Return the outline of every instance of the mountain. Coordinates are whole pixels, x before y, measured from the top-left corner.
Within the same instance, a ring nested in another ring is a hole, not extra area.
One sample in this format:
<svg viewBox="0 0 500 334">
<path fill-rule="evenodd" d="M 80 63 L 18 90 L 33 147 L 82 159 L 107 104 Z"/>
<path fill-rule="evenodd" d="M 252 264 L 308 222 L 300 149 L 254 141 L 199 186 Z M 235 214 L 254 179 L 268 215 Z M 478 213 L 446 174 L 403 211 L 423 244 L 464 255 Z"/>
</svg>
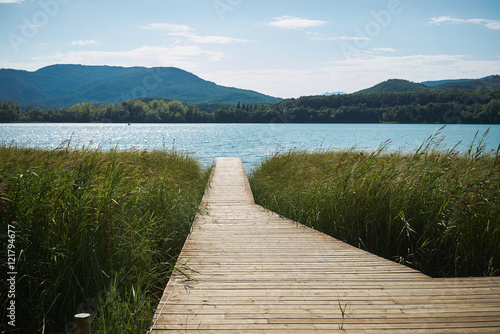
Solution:
<svg viewBox="0 0 500 334">
<path fill-rule="evenodd" d="M 477 85 L 477 81 L 487 82 L 487 81 L 491 80 L 495 81 L 497 79 L 498 75 L 493 75 L 484 78 L 478 79 L 452 79 L 448 80 L 430 81 L 422 82 L 423 85 L 431 87 L 440 86 L 447 88 L 445 87 L 466 87 L 470 85 L 474 86 L 475 84 L 474 82 L 475 80 Z"/>
<path fill-rule="evenodd" d="M 209 103 L 273 103 L 282 100 L 253 91 L 221 86 L 202 79 L 191 73 L 177 68 L 169 67 L 158 67 L 154 68 L 136 67 L 127 68 L 121 67 L 101 66 L 65 65 L 52 65 L 32 72 L 8 69 L 0 69 L 0 101 L 10 100 L 19 103 L 24 106 L 36 106 L 58 108 L 67 107 L 84 102 L 89 102 L 103 104 L 112 103 L 116 104 L 128 99 L 147 97 L 166 98 L 180 101 L 184 103 L 196 103 L 200 104 Z"/>
<path fill-rule="evenodd" d="M 447 83 L 451 83 L 464 82 L 472 81 L 475 79 L 450 79 L 452 80 L 447 80 L 429 81 L 422 82 L 420 83 L 426 86 L 431 87 Z"/>
<path fill-rule="evenodd" d="M 464 90 L 468 91 L 475 90 L 496 89 L 500 88 L 500 75 L 493 75 L 480 79 L 466 79 L 452 80 L 430 81 L 419 83 L 411 82 L 407 80 L 397 79 L 391 79 L 378 84 L 370 88 L 358 91 L 356 94 L 387 93 L 417 92 L 422 91 L 435 91 L 458 90 Z"/>
<path fill-rule="evenodd" d="M 432 88 L 442 90 L 451 90 L 455 89 L 460 90 L 479 90 L 492 89 L 496 89 L 500 88 L 500 75 L 493 75 L 481 79 L 465 81 L 452 81 L 441 84 Z"/>
<path fill-rule="evenodd" d="M 414 92 L 426 90 L 429 90 L 430 88 L 421 84 L 408 81 L 409 80 L 395 79 L 392 79 L 385 81 L 374 86 L 360 91 L 356 92 L 356 94 L 361 94 L 384 93 L 395 93 L 410 92 Z"/>
<path fill-rule="evenodd" d="M 322 95 L 324 96 L 340 95 L 346 94 L 347 93 L 343 92 L 337 91 L 339 92 L 327 92 Z"/>
</svg>

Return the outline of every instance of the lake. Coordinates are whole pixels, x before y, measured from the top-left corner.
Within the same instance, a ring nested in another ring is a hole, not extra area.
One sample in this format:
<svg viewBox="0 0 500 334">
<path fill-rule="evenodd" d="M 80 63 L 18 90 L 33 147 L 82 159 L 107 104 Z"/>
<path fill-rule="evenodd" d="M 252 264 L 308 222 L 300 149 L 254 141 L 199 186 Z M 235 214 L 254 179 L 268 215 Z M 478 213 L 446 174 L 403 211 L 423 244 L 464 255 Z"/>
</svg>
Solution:
<svg viewBox="0 0 500 334">
<path fill-rule="evenodd" d="M 293 149 L 310 150 L 321 150 L 328 149 L 337 150 L 354 148 L 359 150 L 374 151 L 385 141 L 390 140 L 387 151 L 412 151 L 419 147 L 425 139 L 434 134 L 443 125 L 427 124 L 131 124 L 52 124 L 0 124 L 0 141 L 4 144 L 51 149 L 55 148 L 71 139 L 70 146 L 77 148 L 85 147 L 94 148 L 99 147 L 106 150 L 116 147 L 121 150 L 150 150 L 167 148 L 189 153 L 200 160 L 205 165 L 211 165 L 216 157 L 241 157 L 247 171 L 251 171 L 262 159 L 273 154 Z M 443 147 L 450 148 L 461 142 L 457 149 L 464 152 L 479 130 L 480 136 L 490 127 L 490 132 L 486 139 L 488 150 L 496 150 L 500 142 L 500 125 L 449 125 L 442 131 Z"/>
</svg>

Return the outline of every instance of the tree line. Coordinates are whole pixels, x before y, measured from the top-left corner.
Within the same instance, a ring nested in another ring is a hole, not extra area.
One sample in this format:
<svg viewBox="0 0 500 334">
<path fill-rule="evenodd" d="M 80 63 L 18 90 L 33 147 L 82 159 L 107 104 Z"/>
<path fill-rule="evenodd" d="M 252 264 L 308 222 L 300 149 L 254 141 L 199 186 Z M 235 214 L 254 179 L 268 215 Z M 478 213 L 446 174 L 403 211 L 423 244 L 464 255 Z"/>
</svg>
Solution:
<svg viewBox="0 0 500 334">
<path fill-rule="evenodd" d="M 118 104 L 108 104 L 102 105 L 86 102 L 62 109 L 22 108 L 19 104 L 8 101 L 0 103 L 0 122 L 78 122 L 82 123 L 97 122 L 130 123 L 382 123 L 463 123 L 500 124 L 500 89 L 479 91 L 428 91 L 405 93 L 351 94 L 328 96 L 312 96 L 286 100 L 273 104 L 240 104 L 235 105 L 219 104 L 207 105 L 185 104 L 178 101 L 148 98 L 128 100 Z"/>
</svg>

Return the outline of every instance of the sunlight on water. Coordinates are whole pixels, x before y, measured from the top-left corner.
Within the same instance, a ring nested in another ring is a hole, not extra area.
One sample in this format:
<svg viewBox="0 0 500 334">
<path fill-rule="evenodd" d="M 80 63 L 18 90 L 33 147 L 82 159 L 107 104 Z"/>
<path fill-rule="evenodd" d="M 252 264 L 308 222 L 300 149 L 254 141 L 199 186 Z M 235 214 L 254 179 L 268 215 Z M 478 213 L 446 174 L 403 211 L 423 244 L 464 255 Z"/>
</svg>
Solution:
<svg viewBox="0 0 500 334">
<path fill-rule="evenodd" d="M 391 140 L 388 150 L 413 151 L 427 138 L 436 132 L 442 125 L 400 124 L 134 124 L 130 125 L 124 124 L 0 124 L 0 140 L 5 144 L 53 149 L 61 145 L 73 147 L 101 148 L 107 150 L 116 147 L 121 150 L 136 150 L 173 149 L 191 154 L 198 158 L 206 165 L 211 165 L 216 157 L 241 157 L 248 172 L 265 157 L 275 153 L 295 149 L 317 150 L 324 149 L 348 149 L 352 148 L 371 151 L 376 149 L 387 140 Z M 500 125 L 449 125 L 443 130 L 444 144 L 449 148 L 462 141 L 459 150 L 466 150 L 477 131 L 481 135 L 491 127 L 487 140 L 488 149 L 496 149 L 500 142 Z"/>
</svg>

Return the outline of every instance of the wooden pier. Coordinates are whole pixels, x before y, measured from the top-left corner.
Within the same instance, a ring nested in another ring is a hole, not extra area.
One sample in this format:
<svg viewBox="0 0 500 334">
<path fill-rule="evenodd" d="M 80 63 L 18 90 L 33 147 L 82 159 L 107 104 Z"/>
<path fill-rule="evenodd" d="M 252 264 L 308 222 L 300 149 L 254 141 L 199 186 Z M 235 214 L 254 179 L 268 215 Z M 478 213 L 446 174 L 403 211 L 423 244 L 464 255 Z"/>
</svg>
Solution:
<svg viewBox="0 0 500 334">
<path fill-rule="evenodd" d="M 500 278 L 481 278 L 435 279 L 409 268 L 381 258 L 270 212 L 255 204 L 241 160 L 237 158 L 218 158 L 216 162 L 211 181 L 203 199 L 203 213 L 198 215 L 177 263 L 177 270 L 168 283 L 153 320 L 152 333 L 364 333 L 500 333 Z"/>
</svg>

